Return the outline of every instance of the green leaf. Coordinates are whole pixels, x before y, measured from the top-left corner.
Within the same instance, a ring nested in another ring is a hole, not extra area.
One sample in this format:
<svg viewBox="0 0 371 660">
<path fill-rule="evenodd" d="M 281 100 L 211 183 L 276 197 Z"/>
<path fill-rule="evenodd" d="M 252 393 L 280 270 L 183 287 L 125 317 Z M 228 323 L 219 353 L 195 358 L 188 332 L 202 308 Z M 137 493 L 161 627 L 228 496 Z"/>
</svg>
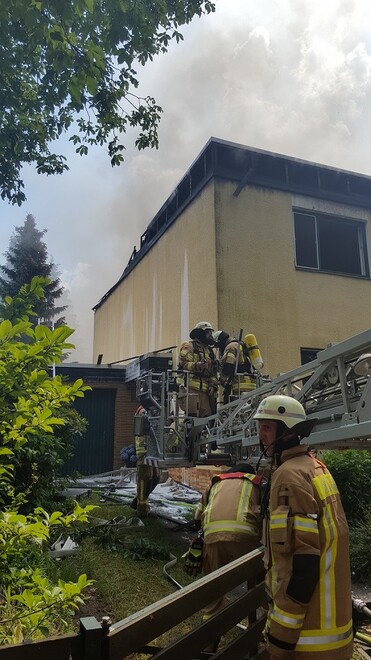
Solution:
<svg viewBox="0 0 371 660">
<path fill-rule="evenodd" d="M 88 76 L 86 80 L 86 85 L 89 92 L 93 97 L 97 92 L 98 88 L 98 80 L 95 78 Z"/>
<path fill-rule="evenodd" d="M 94 7 L 94 0 L 84 0 L 84 3 L 86 7 L 90 13 L 93 13 Z"/>
</svg>

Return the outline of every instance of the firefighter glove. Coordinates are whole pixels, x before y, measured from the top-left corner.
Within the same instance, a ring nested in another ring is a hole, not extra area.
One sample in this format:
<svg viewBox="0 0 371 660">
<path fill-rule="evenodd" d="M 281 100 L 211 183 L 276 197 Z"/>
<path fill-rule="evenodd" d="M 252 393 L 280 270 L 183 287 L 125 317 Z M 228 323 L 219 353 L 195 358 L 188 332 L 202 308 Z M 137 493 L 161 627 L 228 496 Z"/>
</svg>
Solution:
<svg viewBox="0 0 371 660">
<path fill-rule="evenodd" d="M 213 364 L 212 360 L 208 359 L 204 359 L 196 363 L 196 372 L 200 372 L 206 374 L 211 373 L 212 371 Z"/>
<path fill-rule="evenodd" d="M 191 576 L 195 576 L 199 574 L 202 570 L 203 546 L 203 538 L 200 536 L 196 536 L 192 541 L 187 552 L 183 556 L 185 559 L 184 569 L 187 574 Z"/>
</svg>

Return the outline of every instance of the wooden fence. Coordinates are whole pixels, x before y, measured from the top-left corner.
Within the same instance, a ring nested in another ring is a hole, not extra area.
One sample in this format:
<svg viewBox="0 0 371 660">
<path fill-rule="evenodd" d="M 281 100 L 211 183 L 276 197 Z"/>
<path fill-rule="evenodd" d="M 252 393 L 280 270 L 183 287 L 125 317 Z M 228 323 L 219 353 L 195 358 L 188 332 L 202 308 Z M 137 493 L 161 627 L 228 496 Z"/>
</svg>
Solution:
<svg viewBox="0 0 371 660">
<path fill-rule="evenodd" d="M 17 645 L 0 647 L 0 660 L 122 660 L 134 653 L 145 653 L 158 660 L 193 660 L 211 657 L 215 660 L 241 660 L 265 657 L 264 651 L 259 647 L 266 618 L 264 614 L 258 615 L 257 611 L 264 602 L 264 589 L 262 569 L 262 549 L 258 549 L 238 559 L 208 576 L 202 578 L 138 612 L 114 624 L 98 622 L 93 616 L 80 619 L 80 633 L 68 635 Z M 175 640 L 165 647 L 160 647 L 153 642 L 221 595 L 241 586 L 246 588 L 238 590 L 243 594 L 235 599 L 222 611 Z M 208 644 L 236 627 L 238 623 L 248 618 L 249 625 L 217 652 L 212 655 L 203 651 Z"/>
</svg>

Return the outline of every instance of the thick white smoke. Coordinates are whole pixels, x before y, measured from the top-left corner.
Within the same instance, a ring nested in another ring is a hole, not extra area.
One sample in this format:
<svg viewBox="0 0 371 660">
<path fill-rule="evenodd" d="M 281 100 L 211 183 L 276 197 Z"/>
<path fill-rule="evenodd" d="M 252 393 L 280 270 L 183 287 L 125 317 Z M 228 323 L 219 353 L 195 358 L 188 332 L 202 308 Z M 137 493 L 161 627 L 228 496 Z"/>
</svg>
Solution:
<svg viewBox="0 0 371 660">
<path fill-rule="evenodd" d="M 183 30 L 184 42 L 172 45 L 169 53 L 158 57 L 143 69 L 138 66 L 141 93 L 153 95 L 164 110 L 160 131 L 160 150 L 137 152 L 128 142 L 136 136 L 134 130 L 126 139 L 126 163 L 120 168 L 112 170 L 105 154 L 97 149 L 88 159 L 71 158 L 71 172 L 60 178 L 42 178 L 27 172 L 28 203 L 19 211 L 3 205 L 0 237 L 5 251 L 14 225 L 22 225 L 27 212 L 34 214 L 39 227 L 47 227 L 46 243 L 68 286 L 79 328 L 75 339 L 79 349 L 69 359 L 91 360 L 93 315 L 90 309 L 118 279 L 125 267 L 135 244 L 139 246 L 140 236 L 157 211 L 211 136 L 316 162 L 370 174 L 369 155 L 369 117 L 371 109 L 371 4 L 366 0 L 236 0 L 216 0 L 216 14 L 195 20 Z"/>
</svg>

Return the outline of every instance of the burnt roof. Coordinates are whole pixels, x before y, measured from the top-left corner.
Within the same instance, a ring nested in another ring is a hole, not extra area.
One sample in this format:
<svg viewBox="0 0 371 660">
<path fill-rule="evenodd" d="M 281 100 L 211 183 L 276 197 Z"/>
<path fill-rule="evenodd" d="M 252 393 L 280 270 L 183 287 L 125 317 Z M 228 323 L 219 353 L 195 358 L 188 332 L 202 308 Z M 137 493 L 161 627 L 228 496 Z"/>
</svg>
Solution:
<svg viewBox="0 0 371 660">
<path fill-rule="evenodd" d="M 301 194 L 362 207 L 371 208 L 371 177 L 356 173 L 234 143 L 211 137 L 207 143 L 141 236 L 139 250 L 135 248 L 120 278 L 99 301 L 92 309 L 97 310 L 148 252 L 168 228 L 207 184 L 214 178 L 236 181 L 235 197 L 248 184 Z"/>
</svg>

